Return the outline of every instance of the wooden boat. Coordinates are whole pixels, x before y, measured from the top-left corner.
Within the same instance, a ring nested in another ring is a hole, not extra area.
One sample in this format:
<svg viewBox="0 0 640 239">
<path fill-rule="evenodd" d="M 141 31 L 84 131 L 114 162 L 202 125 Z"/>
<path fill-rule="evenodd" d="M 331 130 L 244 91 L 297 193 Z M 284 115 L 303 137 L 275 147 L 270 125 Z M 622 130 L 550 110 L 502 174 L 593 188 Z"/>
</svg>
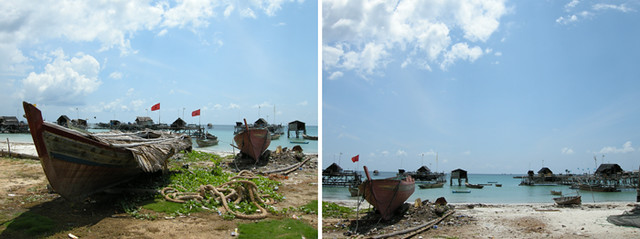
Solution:
<svg viewBox="0 0 640 239">
<path fill-rule="evenodd" d="M 556 191 L 552 190 L 550 191 L 552 195 L 562 195 L 562 191 Z"/>
<path fill-rule="evenodd" d="M 356 197 L 361 196 L 363 195 L 361 191 L 360 191 L 358 187 L 355 187 L 349 186 L 348 189 L 350 193 L 351 197 Z"/>
<path fill-rule="evenodd" d="M 502 184 L 500 184 L 496 183 L 495 186 L 498 187 L 502 187 Z"/>
<path fill-rule="evenodd" d="M 485 186 L 491 186 L 494 184 L 488 183 L 486 184 L 478 184 L 476 185 Z"/>
<path fill-rule="evenodd" d="M 271 140 L 275 140 L 279 139 L 280 135 L 281 134 L 273 133 L 271 135 Z"/>
<path fill-rule="evenodd" d="M 270 144 L 271 140 L 271 135 L 269 131 L 265 128 L 249 128 L 245 118 L 244 121 L 245 129 L 240 131 L 234 136 L 234 140 L 237 145 L 233 147 L 239 148 L 242 153 L 247 155 L 253 159 L 258 162 L 261 156 L 267 149 Z"/>
<path fill-rule="evenodd" d="M 474 184 L 465 183 L 465 186 L 469 188 L 480 189 L 481 189 L 485 186 L 482 185 Z"/>
<path fill-rule="evenodd" d="M 22 102 L 33 140 L 43 168 L 51 187 L 64 198 L 73 201 L 81 200 L 87 196 L 132 179 L 140 173 L 158 171 L 166 167 L 166 162 L 173 154 L 191 147 L 191 139 L 187 136 L 179 134 L 157 133 L 148 132 L 139 134 L 114 132 L 95 134 L 87 134 L 43 121 L 41 111 L 27 102 Z"/>
<path fill-rule="evenodd" d="M 496 181 L 488 181 L 487 183 L 495 184 L 499 182 Z"/>
<path fill-rule="evenodd" d="M 376 176 L 380 173 L 379 172 L 378 170 L 374 170 L 373 172 L 374 176 Z"/>
<path fill-rule="evenodd" d="M 318 136 L 311 136 L 304 134 L 303 133 L 303 138 L 309 140 L 318 140 Z"/>
<path fill-rule="evenodd" d="M 554 198 L 553 199 L 557 205 L 577 205 L 581 204 L 581 196 L 579 195 L 577 196 L 566 196 Z"/>
<path fill-rule="evenodd" d="M 438 183 L 430 183 L 418 184 L 418 185 L 421 189 L 438 188 L 442 188 L 444 184 L 444 182 L 440 182 Z"/>
<path fill-rule="evenodd" d="M 208 133 L 206 133 L 201 137 L 196 138 L 196 142 L 199 148 L 200 147 L 206 147 L 210 146 L 217 145 L 219 141 L 217 137 Z"/>
<path fill-rule="evenodd" d="M 621 192 L 617 188 L 613 186 L 598 185 L 582 184 L 578 185 L 578 186 L 580 190 L 588 191 L 603 192 Z"/>
<path fill-rule="evenodd" d="M 369 172 L 366 166 L 363 167 L 367 178 L 367 180 L 360 185 L 359 188 L 366 200 L 375 207 L 378 212 L 382 215 L 382 219 L 387 220 L 391 219 L 395 210 L 399 207 L 412 195 L 415 190 L 415 181 L 409 176 L 403 179 L 394 178 L 380 179 L 371 179 Z"/>
<path fill-rule="evenodd" d="M 290 141 L 290 143 L 295 144 L 309 144 L 309 142 L 305 141 Z"/>
<path fill-rule="evenodd" d="M 472 191 L 470 190 L 452 190 L 452 193 L 469 193 Z"/>
</svg>

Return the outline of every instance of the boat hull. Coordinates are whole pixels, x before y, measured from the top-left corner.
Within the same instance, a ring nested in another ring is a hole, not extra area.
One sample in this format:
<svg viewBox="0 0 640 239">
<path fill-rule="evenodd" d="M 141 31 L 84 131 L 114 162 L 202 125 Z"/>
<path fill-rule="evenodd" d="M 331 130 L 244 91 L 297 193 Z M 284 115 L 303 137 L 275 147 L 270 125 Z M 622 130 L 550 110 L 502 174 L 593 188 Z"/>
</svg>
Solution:
<svg viewBox="0 0 640 239">
<path fill-rule="evenodd" d="M 554 201 L 559 205 L 577 205 L 581 204 L 581 196 L 564 196 L 566 197 L 561 197 L 553 198 Z"/>
<path fill-rule="evenodd" d="M 580 184 L 579 187 L 580 190 L 588 191 L 603 192 L 619 192 L 621 191 L 614 187 L 612 187 L 596 185 Z"/>
<path fill-rule="evenodd" d="M 262 153 L 266 151 L 270 144 L 271 140 L 270 134 L 267 129 L 255 128 L 251 128 L 241 132 L 234 136 L 234 140 L 237 146 L 241 152 L 247 155 L 253 159 L 257 162 L 262 154 Z"/>
<path fill-rule="evenodd" d="M 217 140 L 219 139 L 196 139 L 196 144 L 197 142 L 198 147 L 206 147 L 210 146 L 217 145 L 219 141 Z"/>
<path fill-rule="evenodd" d="M 419 188 L 423 189 L 436 188 L 442 188 L 444 184 L 444 183 L 440 182 L 442 183 L 432 183 L 422 184 L 418 184 Z"/>
<path fill-rule="evenodd" d="M 392 218 L 393 212 L 405 202 L 415 191 L 415 182 L 413 181 L 389 179 L 377 179 L 375 180 L 368 180 L 361 184 L 359 188 L 366 200 L 378 210 L 384 220 L 388 220 Z"/>
<path fill-rule="evenodd" d="M 43 121 L 40 110 L 25 102 L 24 107 L 33 140 L 46 176 L 52 188 L 65 199 L 75 201 L 91 194 L 130 180 L 142 171 L 138 166 L 131 152 L 124 149 L 110 147 L 106 144 L 94 141 L 77 133 Z"/>
</svg>

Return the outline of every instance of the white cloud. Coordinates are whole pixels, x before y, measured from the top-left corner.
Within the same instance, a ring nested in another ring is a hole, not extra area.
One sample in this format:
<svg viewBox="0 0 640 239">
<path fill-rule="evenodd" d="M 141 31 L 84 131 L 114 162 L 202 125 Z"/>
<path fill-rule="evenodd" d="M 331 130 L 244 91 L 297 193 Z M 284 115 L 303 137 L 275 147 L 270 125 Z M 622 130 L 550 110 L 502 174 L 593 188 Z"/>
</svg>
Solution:
<svg viewBox="0 0 640 239">
<path fill-rule="evenodd" d="M 461 153 L 463 155 L 471 155 L 471 151 L 468 150 Z"/>
<path fill-rule="evenodd" d="M 257 17 L 254 12 L 251 8 L 247 8 L 245 9 L 244 9 L 240 11 L 240 15 L 245 18 L 253 18 L 253 19 L 257 18 Z"/>
<path fill-rule="evenodd" d="M 565 5 L 565 9 L 568 11 L 573 8 L 578 4 L 579 4 L 580 1 L 578 0 L 572 0 L 572 1 L 568 3 Z"/>
<path fill-rule="evenodd" d="M 330 80 L 335 80 L 342 77 L 343 75 L 344 74 L 340 71 L 338 71 L 331 73 L 331 75 L 327 78 Z"/>
<path fill-rule="evenodd" d="M 427 156 L 435 156 L 437 153 L 432 149 L 431 148 L 428 152 L 424 152 L 419 154 L 423 154 Z"/>
<path fill-rule="evenodd" d="M 396 155 L 399 156 L 405 156 L 407 155 L 406 151 L 405 151 L 401 149 L 399 149 L 398 151 L 397 149 Z"/>
<path fill-rule="evenodd" d="M 565 147 L 561 149 L 561 153 L 566 155 L 570 155 L 575 153 L 574 152 L 571 148 Z"/>
<path fill-rule="evenodd" d="M 346 133 L 343 132 L 338 135 L 339 140 L 341 138 L 347 138 L 351 140 L 360 140 L 360 138 L 354 135 L 347 133 Z"/>
<path fill-rule="evenodd" d="M 122 79 L 122 73 L 120 72 L 112 72 L 109 76 L 109 78 L 114 79 Z"/>
<path fill-rule="evenodd" d="M 237 104 L 231 103 L 228 105 L 228 109 L 240 109 L 240 106 Z"/>
<path fill-rule="evenodd" d="M 620 11 L 625 13 L 628 12 L 635 11 L 635 10 L 626 6 L 625 4 L 617 5 L 609 4 L 600 3 L 593 5 L 593 9 L 596 10 L 615 10 Z"/>
<path fill-rule="evenodd" d="M 163 36 L 167 34 L 168 32 L 168 30 L 167 29 L 163 29 L 156 35 L 159 36 Z"/>
<path fill-rule="evenodd" d="M 465 43 L 458 43 L 453 45 L 451 49 L 444 54 L 444 60 L 439 67 L 443 70 L 445 70 L 456 61 L 459 59 L 466 60 L 473 62 L 481 56 L 483 52 L 481 48 L 477 46 L 471 48 Z"/>
<path fill-rule="evenodd" d="M 99 62 L 92 56 L 80 53 L 70 59 L 66 56 L 62 50 L 57 50 L 50 53 L 55 59 L 46 65 L 43 72 L 39 73 L 31 72 L 26 78 L 22 80 L 23 88 L 19 94 L 20 98 L 27 99 L 35 103 L 41 102 L 45 102 L 52 105 L 82 104 L 85 96 L 95 91 L 101 84 L 98 75 L 100 68 Z"/>
<path fill-rule="evenodd" d="M 296 105 L 301 106 L 307 106 L 308 105 L 308 101 L 305 100 L 305 101 L 300 102 Z"/>
<path fill-rule="evenodd" d="M 622 146 L 622 148 L 618 148 L 613 146 L 607 146 L 602 148 L 602 149 L 598 152 L 603 154 L 608 153 L 625 153 L 634 152 L 635 150 L 632 146 L 632 142 L 630 141 L 626 141 Z"/>
<path fill-rule="evenodd" d="M 379 1 L 357 0 L 353 1 L 327 0 L 323 2 L 323 68 L 328 71 L 343 70 L 354 70 L 366 79 L 368 75 L 373 75 L 393 61 L 391 52 L 402 52 L 402 68 L 414 64 L 420 68 L 430 70 L 431 63 L 449 65 L 460 59 L 458 54 L 444 58 L 448 48 L 452 45 L 469 42 L 479 43 L 487 41 L 500 25 L 499 19 L 507 13 L 503 0 L 485 1 L 420 1 L 416 0 L 396 1 Z M 479 47 L 471 48 L 473 55 L 467 54 L 468 59 L 476 59 L 482 55 L 474 53 Z"/>
<path fill-rule="evenodd" d="M 262 102 L 262 103 L 254 105 L 253 108 L 272 108 L 273 106 L 273 104 L 266 102 Z"/>
<path fill-rule="evenodd" d="M 225 8 L 224 13 L 224 15 L 225 17 L 229 17 L 233 11 L 234 9 L 234 5 L 230 4 Z"/>
<path fill-rule="evenodd" d="M 502 52 L 497 52 L 493 55 L 498 56 L 502 56 Z"/>
</svg>

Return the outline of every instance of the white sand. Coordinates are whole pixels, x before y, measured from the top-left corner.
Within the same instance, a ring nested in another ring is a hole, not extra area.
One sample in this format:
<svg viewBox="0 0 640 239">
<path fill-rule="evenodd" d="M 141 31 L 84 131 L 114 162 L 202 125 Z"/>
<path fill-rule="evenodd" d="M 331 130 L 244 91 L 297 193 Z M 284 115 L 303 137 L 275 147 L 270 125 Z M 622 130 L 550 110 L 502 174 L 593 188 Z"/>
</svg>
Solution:
<svg viewBox="0 0 640 239">
<path fill-rule="evenodd" d="M 605 203 L 585 203 L 578 207 L 571 208 L 557 207 L 550 203 L 524 204 L 478 204 L 471 208 L 467 207 L 467 204 L 454 204 L 457 210 L 451 217 L 471 218 L 472 223 L 461 225 L 439 225 L 439 229 L 431 229 L 413 238 L 438 238 L 442 237 L 475 238 L 605 238 L 609 239 L 620 238 L 640 238 L 640 229 L 631 227 L 621 227 L 610 223 L 606 220 L 609 215 L 619 215 L 626 211 L 631 210 L 636 203 L 632 202 L 609 202 Z M 355 208 L 357 200 L 331 200 L 329 201 L 343 206 Z M 365 202 L 360 206 L 361 210 L 370 206 Z"/>
<path fill-rule="evenodd" d="M 10 149 L 12 153 L 16 153 L 30 155 L 37 157 L 38 155 L 34 144 L 32 143 L 12 142 L 10 142 Z M 9 150 L 9 146 L 6 142 L 2 142 L 1 144 L 0 142 L 0 151 L 8 152 Z"/>
</svg>

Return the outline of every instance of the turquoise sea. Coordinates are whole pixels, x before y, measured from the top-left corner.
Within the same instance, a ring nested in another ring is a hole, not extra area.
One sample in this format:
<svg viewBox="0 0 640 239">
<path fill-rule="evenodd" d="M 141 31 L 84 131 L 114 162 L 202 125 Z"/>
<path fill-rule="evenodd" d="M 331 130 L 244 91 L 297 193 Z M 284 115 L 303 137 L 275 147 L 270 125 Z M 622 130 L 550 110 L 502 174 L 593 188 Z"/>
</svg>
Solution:
<svg viewBox="0 0 640 239">
<path fill-rule="evenodd" d="M 562 191 L 563 195 L 576 195 L 578 192 L 582 197 L 582 203 L 605 202 L 619 202 L 624 201 L 631 202 L 635 202 L 636 198 L 636 193 L 635 189 L 624 189 L 620 192 L 610 192 L 608 193 L 584 191 L 569 189 L 569 186 L 519 186 L 520 180 L 512 177 L 521 175 L 514 174 L 468 174 L 469 182 L 473 184 L 486 184 L 489 182 L 496 182 L 503 185 L 497 188 L 494 184 L 490 186 L 486 186 L 482 189 L 470 189 L 463 186 L 457 186 L 457 179 L 451 187 L 449 180 L 450 175 L 446 174 L 447 181 L 443 187 L 444 188 L 420 189 L 417 185 L 414 194 L 406 201 L 413 202 L 417 198 L 433 201 L 440 197 L 444 197 L 449 203 L 489 203 L 493 204 L 506 203 L 554 203 L 552 198 L 556 196 L 550 194 L 550 190 Z M 357 200 L 359 197 L 350 197 L 347 187 L 322 187 L 322 198 L 325 200 Z M 396 172 L 380 172 L 379 176 L 373 176 L 373 178 L 386 178 L 395 176 Z M 453 190 L 470 190 L 470 193 L 452 193 Z"/>
<path fill-rule="evenodd" d="M 209 152 L 238 152 L 238 150 L 233 148 L 230 144 L 234 144 L 233 139 L 234 125 L 214 125 L 213 129 L 206 130 L 210 133 L 218 137 L 219 141 L 219 144 L 210 147 L 198 148 L 197 144 L 193 140 L 193 145 L 194 149 Z M 278 139 L 272 141 L 269 147 L 270 150 L 275 150 L 277 146 L 287 147 L 290 149 L 296 145 L 300 145 L 302 148 L 304 153 L 318 153 L 318 141 L 312 140 L 305 140 L 301 138 L 295 138 L 295 135 L 292 135 L 292 138 L 287 138 L 286 132 Z M 7 137 L 10 142 L 33 142 L 30 134 L 6 134 L 2 133 L 0 136 L 0 143 L 6 143 Z M 307 135 L 316 136 L 318 135 L 318 126 L 307 126 Z M 89 129 L 90 132 L 104 132 L 109 130 L 101 129 Z M 291 141 L 302 142 L 306 142 L 306 144 L 291 143 Z"/>
</svg>

